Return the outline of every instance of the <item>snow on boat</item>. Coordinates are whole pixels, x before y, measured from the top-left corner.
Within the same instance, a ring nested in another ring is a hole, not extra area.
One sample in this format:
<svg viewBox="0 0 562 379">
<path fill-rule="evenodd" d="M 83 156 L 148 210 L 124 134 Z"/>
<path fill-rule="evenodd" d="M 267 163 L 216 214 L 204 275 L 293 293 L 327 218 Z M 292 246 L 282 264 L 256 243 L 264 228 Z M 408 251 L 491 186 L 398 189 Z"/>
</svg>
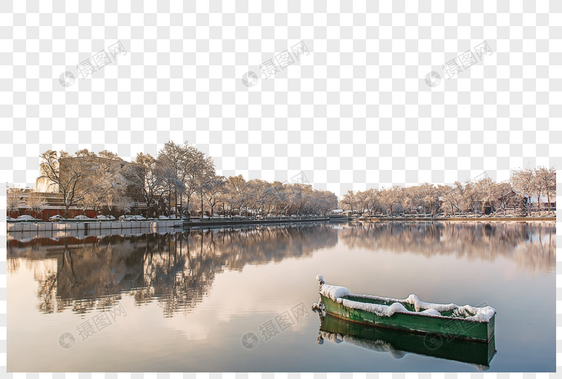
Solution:
<svg viewBox="0 0 562 379">
<path fill-rule="evenodd" d="M 343 342 L 377 352 L 387 353 L 396 359 L 400 359 L 409 353 L 471 364 L 476 366 L 478 370 L 484 371 L 488 369 L 490 363 L 496 352 L 494 335 L 488 343 L 483 343 L 479 341 L 470 341 L 462 339 L 450 339 L 434 333 L 424 334 L 399 331 L 383 328 L 378 328 L 337 318 L 330 315 L 322 317 L 317 343 L 322 344 L 326 341 L 338 344 Z"/>
<path fill-rule="evenodd" d="M 417 333 L 436 333 L 449 339 L 462 339 L 486 342 L 490 341 L 494 335 L 496 310 L 490 306 L 478 307 L 473 307 L 469 305 L 461 306 L 452 303 L 448 304 L 438 304 L 422 302 L 413 293 L 407 299 L 398 299 L 368 295 L 351 294 L 346 287 L 329 285 L 324 282 L 322 275 L 318 275 L 317 279 L 320 284 L 320 303 L 313 306 L 330 315 L 350 321 L 367 325 L 400 330 Z"/>
</svg>

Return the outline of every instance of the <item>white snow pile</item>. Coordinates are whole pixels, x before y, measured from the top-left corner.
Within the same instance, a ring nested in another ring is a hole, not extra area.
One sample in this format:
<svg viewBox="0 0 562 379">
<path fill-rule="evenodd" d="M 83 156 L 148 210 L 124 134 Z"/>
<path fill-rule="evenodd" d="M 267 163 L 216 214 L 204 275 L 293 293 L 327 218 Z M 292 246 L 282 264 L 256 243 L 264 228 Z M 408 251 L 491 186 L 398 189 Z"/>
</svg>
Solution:
<svg viewBox="0 0 562 379">
<path fill-rule="evenodd" d="M 321 289 L 320 293 L 326 297 L 327 297 L 339 303 L 341 303 L 342 297 L 350 295 L 350 293 L 348 289 L 344 287 L 339 286 L 335 286 L 324 284 Z"/>
<path fill-rule="evenodd" d="M 420 310 L 425 309 L 425 310 L 429 309 L 433 309 L 438 312 L 447 311 L 452 310 L 458 307 L 458 306 L 452 303 L 448 304 L 442 304 L 428 303 L 420 301 L 416 295 L 410 294 L 408 298 L 403 301 L 414 306 L 416 312 L 420 312 Z"/>
<path fill-rule="evenodd" d="M 453 303 L 445 304 L 428 303 L 420 301 L 416 295 L 412 294 L 407 299 L 397 299 L 367 295 L 363 295 L 351 294 L 347 288 L 333 285 L 323 284 L 319 293 L 328 298 L 349 308 L 361 310 L 372 313 L 382 317 L 391 317 L 394 313 L 417 314 L 421 314 L 431 317 L 454 318 L 460 318 L 467 320 L 481 322 L 489 322 L 496 312 L 496 310 L 490 306 L 482 307 L 473 307 L 469 305 L 459 306 Z M 389 305 L 367 303 L 343 298 L 347 296 L 382 301 L 393 304 Z M 406 309 L 403 303 L 410 304 L 414 307 L 415 313 Z M 442 316 L 440 312 L 453 310 L 452 316 Z M 317 278 L 323 279 L 320 274 Z"/>
<path fill-rule="evenodd" d="M 379 316 L 384 316 L 388 317 L 392 316 L 395 312 L 402 313 L 410 313 L 400 302 L 396 302 L 389 306 L 384 305 L 380 304 L 366 303 L 343 299 L 343 305 L 348 308 L 359 309 L 367 312 L 374 313 Z"/>
<path fill-rule="evenodd" d="M 473 307 L 469 305 L 464 305 L 466 306 L 459 307 L 454 311 L 451 317 L 462 317 L 466 320 L 470 320 L 480 322 L 488 322 L 496 312 L 494 308 L 489 306 L 483 307 Z"/>
<path fill-rule="evenodd" d="M 436 316 L 440 317 L 441 315 L 437 310 L 430 308 L 420 312 L 423 314 L 431 315 L 432 316 Z"/>
</svg>

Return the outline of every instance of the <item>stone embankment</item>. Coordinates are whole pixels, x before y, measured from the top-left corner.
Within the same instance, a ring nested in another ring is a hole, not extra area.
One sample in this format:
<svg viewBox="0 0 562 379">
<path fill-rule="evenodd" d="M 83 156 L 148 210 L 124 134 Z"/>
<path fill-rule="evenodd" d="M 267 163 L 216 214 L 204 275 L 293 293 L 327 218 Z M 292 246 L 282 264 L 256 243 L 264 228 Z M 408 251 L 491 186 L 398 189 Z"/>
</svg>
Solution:
<svg viewBox="0 0 562 379">
<path fill-rule="evenodd" d="M 328 218 L 290 218 L 259 220 L 253 219 L 231 220 L 210 220 L 202 221 L 170 220 L 124 221 L 101 221 L 39 222 L 8 222 L 7 227 L 8 237 L 21 238 L 48 237 L 61 237 L 71 235 L 75 236 L 125 234 L 138 234 L 172 232 L 186 228 L 195 228 L 224 227 L 242 225 L 273 224 L 303 222 L 322 221 L 328 221 Z"/>
<path fill-rule="evenodd" d="M 11 222 L 7 223 L 7 228 L 8 236 L 13 235 L 33 235 L 39 237 L 59 237 L 69 235 L 100 235 L 149 233 L 158 232 L 167 229 L 183 228 L 183 221 L 179 220 L 161 221 L 152 221 L 119 221 L 89 222 Z"/>
</svg>

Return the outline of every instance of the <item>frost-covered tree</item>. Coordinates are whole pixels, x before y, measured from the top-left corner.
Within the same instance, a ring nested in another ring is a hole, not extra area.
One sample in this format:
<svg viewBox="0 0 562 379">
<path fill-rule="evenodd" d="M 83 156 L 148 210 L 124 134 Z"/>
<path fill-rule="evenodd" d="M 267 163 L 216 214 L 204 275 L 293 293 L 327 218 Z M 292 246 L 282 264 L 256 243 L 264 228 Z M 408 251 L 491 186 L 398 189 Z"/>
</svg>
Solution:
<svg viewBox="0 0 562 379">
<path fill-rule="evenodd" d="M 125 196 L 121 196 L 117 198 L 113 204 L 116 209 L 121 212 L 125 213 L 129 213 L 132 209 L 134 205 L 134 203 L 129 197 Z"/>
<path fill-rule="evenodd" d="M 242 214 L 243 210 L 246 208 L 249 202 L 249 189 L 246 181 L 241 175 L 236 176 L 231 176 L 227 178 L 226 185 L 229 196 L 227 200 L 230 207 L 231 211 L 238 210 L 238 214 Z"/>
<path fill-rule="evenodd" d="M 176 144 L 172 141 L 168 141 L 159 152 L 157 159 L 161 167 L 164 181 L 163 186 L 168 189 L 166 191 L 168 198 L 166 202 L 169 213 L 172 207 L 176 208 L 180 215 L 183 211 L 183 200 L 186 189 L 186 180 L 189 173 L 190 165 L 190 147 L 186 141 L 184 146 Z"/>
<path fill-rule="evenodd" d="M 127 163 L 113 153 L 108 151 L 101 151 L 98 156 L 97 171 L 95 174 L 95 180 L 92 180 L 90 184 L 92 190 L 87 193 L 82 201 L 82 203 L 85 209 L 92 209 L 95 213 L 105 204 L 110 212 L 113 204 L 113 201 L 119 197 L 125 195 L 127 187 L 129 183 L 126 177 L 127 168 L 126 167 Z"/>
<path fill-rule="evenodd" d="M 65 209 L 65 217 L 68 217 L 69 208 L 82 202 L 88 194 L 95 190 L 95 186 L 91 185 L 95 182 L 95 175 L 98 171 L 99 167 L 99 161 L 96 155 L 86 150 L 81 150 L 72 155 L 64 151 L 59 152 L 48 150 L 40 156 L 41 160 L 40 166 L 41 178 L 45 178 L 50 182 L 50 186 L 56 186 L 59 192 L 62 196 Z"/>
<path fill-rule="evenodd" d="M 148 154 L 139 153 L 136 158 L 135 162 L 127 165 L 124 174 L 127 178 L 130 184 L 134 186 L 140 193 L 148 209 L 148 215 L 151 215 L 156 208 L 158 199 L 166 192 L 164 173 L 162 167 L 155 158 Z"/>
<path fill-rule="evenodd" d="M 542 189 L 543 194 L 547 197 L 548 207 L 549 214 L 551 210 L 551 199 L 554 199 L 556 196 L 556 171 L 554 167 L 549 168 L 543 167 L 538 167 L 537 169 L 536 180 L 541 183 L 540 186 Z"/>
<path fill-rule="evenodd" d="M 353 214 L 357 206 L 358 200 L 358 199 L 355 192 L 352 190 L 348 190 L 348 192 L 343 195 L 341 201 L 340 199 L 340 203 L 344 206 L 341 208 L 345 209 L 350 210 Z"/>
<path fill-rule="evenodd" d="M 531 196 L 535 193 L 536 189 L 534 184 L 535 180 L 535 173 L 533 169 L 528 168 L 526 169 L 521 169 L 514 172 L 511 179 L 511 183 L 514 189 L 520 192 L 523 198 L 527 197 L 526 206 L 526 213 L 531 216 Z"/>
<path fill-rule="evenodd" d="M 44 210 L 47 204 L 44 197 L 39 193 L 35 192 L 31 192 L 25 199 L 26 206 L 29 207 L 35 217 Z"/>
<path fill-rule="evenodd" d="M 210 216 L 212 217 L 214 214 L 214 209 L 217 204 L 220 200 L 220 195 L 225 191 L 226 185 L 225 187 L 226 178 L 222 176 L 216 176 L 212 178 L 207 182 L 205 191 L 204 191 L 206 203 L 210 208 Z"/>
<path fill-rule="evenodd" d="M 19 210 L 21 202 L 22 196 L 24 190 L 21 188 L 14 185 L 15 186 L 9 187 L 7 189 L 7 205 L 8 215 L 11 215 L 11 213 L 16 211 Z"/>
</svg>

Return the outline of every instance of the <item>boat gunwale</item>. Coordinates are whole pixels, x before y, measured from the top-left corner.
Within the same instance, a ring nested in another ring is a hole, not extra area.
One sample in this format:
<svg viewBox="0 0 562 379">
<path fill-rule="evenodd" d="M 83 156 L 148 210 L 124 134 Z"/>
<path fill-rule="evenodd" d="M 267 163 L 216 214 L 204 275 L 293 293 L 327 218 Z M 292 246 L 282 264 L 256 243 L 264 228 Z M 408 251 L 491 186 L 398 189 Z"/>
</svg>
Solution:
<svg viewBox="0 0 562 379">
<path fill-rule="evenodd" d="M 407 315 L 427 317 L 440 319 L 451 320 L 456 320 L 469 323 L 484 324 L 490 323 L 497 313 L 494 308 L 494 315 L 490 317 L 491 318 L 486 321 L 470 320 L 465 318 L 455 317 L 439 315 L 439 316 L 426 313 L 410 311 L 406 312 L 401 312 L 397 311 L 396 313 Z M 351 293 L 342 297 L 338 297 L 335 302 L 339 303 L 343 306 L 350 309 L 361 310 L 368 313 L 374 314 L 380 317 L 393 317 L 391 316 L 379 316 L 374 312 L 356 308 L 345 306 L 342 300 L 341 304 L 338 300 L 340 299 L 343 300 L 354 301 L 356 300 L 348 299 L 348 297 L 356 297 L 368 299 L 387 301 L 391 301 L 399 303 L 404 305 L 404 301 L 399 299 L 388 298 L 384 298 L 372 295 L 359 295 Z M 321 293 L 320 293 L 321 297 L 335 301 Z M 357 301 L 361 303 L 370 304 L 367 302 Z M 405 304 L 412 305 L 407 303 Z M 440 313 L 442 312 L 436 311 Z"/>
<path fill-rule="evenodd" d="M 429 331 L 413 329 L 404 329 L 383 324 L 377 324 L 368 322 L 360 321 L 345 317 L 336 313 L 331 312 L 326 309 L 325 312 L 329 315 L 336 318 L 349 322 L 355 323 L 372 327 L 377 328 L 381 328 L 405 333 L 426 334 L 424 335 L 433 334 L 443 334 L 435 331 Z M 482 343 L 489 343 L 496 333 L 494 333 L 487 339 L 473 338 L 460 336 L 456 336 L 453 338 L 458 339 Z M 410 314 L 404 314 L 411 316 L 416 316 L 415 312 Z M 491 319 L 496 317 L 494 315 Z M 434 318 L 439 318 L 435 316 Z"/>
</svg>

